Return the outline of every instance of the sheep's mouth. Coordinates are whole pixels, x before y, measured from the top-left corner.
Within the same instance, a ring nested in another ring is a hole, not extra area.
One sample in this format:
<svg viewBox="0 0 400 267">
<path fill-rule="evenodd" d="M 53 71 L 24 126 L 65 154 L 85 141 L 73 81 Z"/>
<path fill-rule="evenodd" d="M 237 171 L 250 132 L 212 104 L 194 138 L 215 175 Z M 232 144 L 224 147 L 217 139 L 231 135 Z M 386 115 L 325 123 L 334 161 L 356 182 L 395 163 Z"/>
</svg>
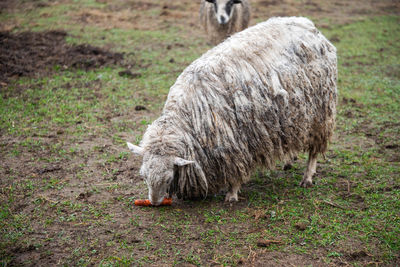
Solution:
<svg viewBox="0 0 400 267">
<path fill-rule="evenodd" d="M 223 24 L 222 24 L 218 22 L 218 27 L 224 29 L 228 29 L 228 22 L 227 22 Z"/>
<path fill-rule="evenodd" d="M 162 201 L 163 203 L 164 198 L 164 197 L 159 200 L 157 201 L 150 201 L 153 206 L 157 206 L 161 205 Z"/>
<path fill-rule="evenodd" d="M 224 25 L 228 24 L 229 20 L 218 20 L 218 22 L 220 25 Z"/>
</svg>

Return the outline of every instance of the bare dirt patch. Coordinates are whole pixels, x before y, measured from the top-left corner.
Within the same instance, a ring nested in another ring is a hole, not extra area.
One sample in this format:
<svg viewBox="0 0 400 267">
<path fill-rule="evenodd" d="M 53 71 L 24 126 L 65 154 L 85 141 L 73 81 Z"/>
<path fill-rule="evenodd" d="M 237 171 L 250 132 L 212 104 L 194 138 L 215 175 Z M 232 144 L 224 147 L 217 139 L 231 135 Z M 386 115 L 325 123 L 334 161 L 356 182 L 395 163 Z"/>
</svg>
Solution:
<svg viewBox="0 0 400 267">
<path fill-rule="evenodd" d="M 49 6 L 50 5 L 48 2 L 41 0 L 23 1 L 5 0 L 1 0 L 0 3 L 0 14 L 2 13 L 6 13 L 16 9 L 31 10 L 36 8 L 40 8 Z"/>
<path fill-rule="evenodd" d="M 114 1 L 106 0 L 99 0 L 96 2 L 107 4 L 102 8 L 81 9 L 80 12 L 69 14 L 76 23 L 92 25 L 106 29 L 120 28 L 124 29 L 147 30 L 161 30 L 170 28 L 172 26 L 190 29 L 191 32 L 200 30 L 198 19 L 199 2 L 187 0 L 180 1 L 178 4 L 153 0 L 141 1 L 126 1 L 118 0 Z"/>
<path fill-rule="evenodd" d="M 264 20 L 264 18 L 275 16 L 304 16 L 311 17 L 315 19 L 328 19 L 329 22 L 320 23 L 320 26 L 330 27 L 328 23 L 341 24 L 345 24 L 366 17 L 364 16 L 390 14 L 400 14 L 400 3 L 397 1 L 388 0 L 378 1 L 369 0 L 361 1 L 354 1 L 340 0 L 336 1 L 322 0 L 284 0 L 280 1 L 272 0 L 252 0 L 253 12 L 253 18 L 257 20 Z"/>
<path fill-rule="evenodd" d="M 107 29 L 117 28 L 147 30 L 160 30 L 175 26 L 182 28 L 191 34 L 203 34 L 200 26 L 198 17 L 200 1 L 183 0 L 178 3 L 162 2 L 155 0 L 140 1 L 104 0 L 96 1 L 107 5 L 103 8 L 99 9 L 84 9 L 77 13 L 70 14 L 77 23 L 84 23 Z M 329 27 L 329 23 L 340 24 L 344 24 L 370 16 L 389 14 L 400 15 L 400 2 L 390 0 L 376 1 L 370 0 L 360 1 L 351 1 L 343 0 L 333 1 L 325 0 L 321 1 L 315 0 L 284 0 L 280 1 L 272 0 L 252 0 L 252 19 L 251 24 L 255 24 L 260 21 L 264 21 L 273 16 L 305 16 L 324 21 L 319 23 L 321 27 Z"/>
<path fill-rule="evenodd" d="M 8 32 L 0 32 L 0 82 L 7 82 L 9 78 L 15 77 L 28 76 L 30 77 L 42 75 L 47 75 L 55 70 L 53 66 L 61 66 L 62 69 L 74 68 L 78 68 L 87 70 L 97 68 L 105 65 L 122 63 L 123 58 L 123 54 L 113 52 L 87 44 L 77 45 L 71 45 L 66 43 L 65 38 L 68 34 L 63 31 L 48 31 L 46 32 L 24 32 L 15 34 Z"/>
<path fill-rule="evenodd" d="M 323 259 L 322 255 L 317 255 L 320 253 L 315 253 L 313 256 L 305 255 L 292 254 L 280 252 L 269 251 L 266 249 L 259 251 L 255 252 L 249 254 L 249 257 L 245 263 L 246 266 L 270 266 L 274 267 L 283 266 L 319 266 L 317 267 L 325 266 L 329 266 L 329 264 L 325 263 Z"/>
</svg>

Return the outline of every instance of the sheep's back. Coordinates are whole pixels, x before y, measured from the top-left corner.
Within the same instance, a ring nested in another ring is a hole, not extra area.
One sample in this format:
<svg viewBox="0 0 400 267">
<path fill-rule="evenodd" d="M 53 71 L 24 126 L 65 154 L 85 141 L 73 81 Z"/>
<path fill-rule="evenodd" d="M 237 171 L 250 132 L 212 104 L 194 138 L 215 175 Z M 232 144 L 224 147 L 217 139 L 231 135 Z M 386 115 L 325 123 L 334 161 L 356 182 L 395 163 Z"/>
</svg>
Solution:
<svg viewBox="0 0 400 267">
<path fill-rule="evenodd" d="M 337 77 L 336 56 L 336 49 L 314 26 L 311 21 L 303 18 L 274 18 L 236 34 L 195 61 L 182 73 L 170 91 L 163 114 L 175 114 L 179 124 L 185 129 L 186 141 L 194 151 L 190 156 L 199 162 L 211 184 L 224 184 L 231 179 L 239 179 L 244 183 L 250 176 L 251 172 L 258 164 L 272 168 L 277 160 L 283 160 L 289 158 L 303 150 L 311 150 L 324 153 L 333 131 L 336 111 L 336 81 Z"/>
</svg>

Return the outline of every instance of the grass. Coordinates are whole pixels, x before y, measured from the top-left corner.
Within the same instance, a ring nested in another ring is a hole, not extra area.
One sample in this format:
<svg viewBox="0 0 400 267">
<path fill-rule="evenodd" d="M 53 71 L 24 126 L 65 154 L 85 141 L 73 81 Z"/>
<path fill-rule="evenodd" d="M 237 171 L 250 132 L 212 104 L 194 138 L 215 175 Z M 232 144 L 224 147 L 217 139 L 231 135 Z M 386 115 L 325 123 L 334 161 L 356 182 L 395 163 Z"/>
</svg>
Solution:
<svg viewBox="0 0 400 267">
<path fill-rule="evenodd" d="M 132 207 L 132 199 L 146 196 L 146 188 L 136 175 L 140 161 L 126 152 L 125 141 L 139 142 L 148 124 L 158 116 L 170 87 L 183 68 L 209 48 L 205 43 L 194 36 L 184 36 L 175 26 L 168 30 L 142 30 L 120 29 L 104 30 L 92 25 L 64 24 L 76 7 L 69 4 L 47 6 L 39 12 L 1 14 L 0 21 L 20 20 L 18 30 L 45 30 L 61 26 L 70 33 L 68 40 L 71 44 L 88 43 L 101 46 L 113 43 L 113 50 L 126 53 L 126 60 L 138 63 L 132 67 L 143 75 L 134 81 L 117 75 L 123 68 L 116 66 L 106 67 L 87 72 L 80 70 L 60 70 L 50 77 L 18 79 L 0 91 L 1 158 L 6 160 L 0 166 L 2 178 L 0 196 L 0 263 L 6 265 L 15 263 L 30 264 L 22 255 L 39 255 L 48 260 L 47 264 L 117 266 L 189 263 L 195 265 L 219 264 L 225 266 L 236 266 L 242 262 L 255 263 L 269 253 L 276 253 L 276 263 L 287 264 L 282 255 L 299 255 L 301 261 L 293 263 L 304 265 L 320 262 L 334 265 L 345 262 L 357 266 L 369 263 L 392 265 L 398 263 L 400 247 L 400 165 L 398 161 L 400 129 L 400 25 L 398 17 L 390 16 L 373 17 L 345 25 L 336 25 L 322 31 L 338 47 L 339 63 L 339 102 L 336 135 L 325 160 L 320 158 L 315 187 L 308 189 L 298 187 L 305 165 L 305 156 L 301 155 L 291 171 L 259 171 L 241 193 L 242 200 L 234 206 L 223 204 L 223 196 L 214 196 L 202 201 L 185 201 L 176 206 L 157 209 Z M 95 1 L 83 1 L 85 7 L 102 9 L 106 6 Z M 260 239 L 279 241 L 262 249 L 256 244 Z M 148 110 L 141 113 L 134 110 L 136 105 L 144 105 Z M 62 166 L 59 170 L 44 171 L 50 166 Z M 66 247 L 64 254 L 54 255 L 60 247 Z"/>
</svg>

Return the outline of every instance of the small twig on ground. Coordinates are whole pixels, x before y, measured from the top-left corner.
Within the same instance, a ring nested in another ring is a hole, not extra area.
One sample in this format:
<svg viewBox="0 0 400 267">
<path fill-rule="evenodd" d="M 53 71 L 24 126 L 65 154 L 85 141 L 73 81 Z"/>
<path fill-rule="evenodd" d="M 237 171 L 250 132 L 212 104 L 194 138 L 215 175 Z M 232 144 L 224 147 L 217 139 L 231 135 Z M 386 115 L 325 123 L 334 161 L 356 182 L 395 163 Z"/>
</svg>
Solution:
<svg viewBox="0 0 400 267">
<path fill-rule="evenodd" d="M 60 201 L 55 201 L 48 198 L 42 195 L 37 196 L 41 199 L 42 199 L 50 203 L 54 204 L 58 204 L 59 202 Z"/>
<path fill-rule="evenodd" d="M 248 259 L 247 259 L 250 264 L 254 263 L 255 259 L 257 255 L 257 253 L 252 250 L 251 247 L 252 246 L 249 246 L 249 250 Z"/>
<path fill-rule="evenodd" d="M 312 203 L 315 209 L 315 213 L 318 213 L 319 209 L 319 206 L 316 204 L 319 204 L 319 201 L 318 200 L 314 200 Z"/>
<path fill-rule="evenodd" d="M 350 182 L 347 180 L 345 180 L 347 184 L 347 189 L 349 195 L 350 193 Z"/>
<path fill-rule="evenodd" d="M 377 262 L 373 261 L 369 262 L 365 265 L 368 266 L 374 264 L 376 265 L 374 266 L 378 266 L 384 262 L 381 261 Z"/>
<path fill-rule="evenodd" d="M 343 209 L 347 209 L 346 208 L 335 203 L 331 202 L 327 200 L 323 200 L 323 202 L 331 206 Z"/>
<path fill-rule="evenodd" d="M 119 183 L 102 183 L 98 184 L 94 184 L 94 186 L 109 186 L 116 185 Z"/>
<path fill-rule="evenodd" d="M 82 222 L 73 224 L 75 226 L 88 225 L 90 224 L 86 222 Z"/>
<path fill-rule="evenodd" d="M 340 261 L 341 265 L 346 266 L 350 266 L 350 264 L 341 257 L 339 257 L 338 260 Z"/>
</svg>

